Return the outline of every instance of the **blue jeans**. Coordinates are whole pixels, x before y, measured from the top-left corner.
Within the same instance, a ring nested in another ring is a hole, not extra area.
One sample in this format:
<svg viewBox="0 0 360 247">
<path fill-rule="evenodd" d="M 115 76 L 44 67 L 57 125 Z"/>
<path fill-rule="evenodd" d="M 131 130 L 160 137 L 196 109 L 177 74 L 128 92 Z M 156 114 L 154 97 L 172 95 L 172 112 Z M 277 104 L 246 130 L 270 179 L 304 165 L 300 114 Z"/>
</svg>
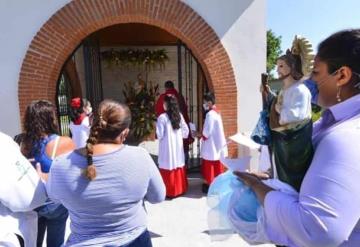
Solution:
<svg viewBox="0 0 360 247">
<path fill-rule="evenodd" d="M 143 233 L 131 242 L 127 244 L 120 246 L 121 247 L 152 247 L 152 244 L 149 232 L 147 231 L 149 230 L 145 230 Z"/>
<path fill-rule="evenodd" d="M 47 231 L 47 237 L 46 242 L 48 247 L 60 247 L 64 242 L 66 223 L 68 216 L 68 211 L 64 206 L 60 204 L 50 203 L 50 204 L 42 206 L 36 209 L 38 213 L 38 226 L 37 243 L 37 247 L 41 247 L 44 239 L 45 231 Z"/>
</svg>

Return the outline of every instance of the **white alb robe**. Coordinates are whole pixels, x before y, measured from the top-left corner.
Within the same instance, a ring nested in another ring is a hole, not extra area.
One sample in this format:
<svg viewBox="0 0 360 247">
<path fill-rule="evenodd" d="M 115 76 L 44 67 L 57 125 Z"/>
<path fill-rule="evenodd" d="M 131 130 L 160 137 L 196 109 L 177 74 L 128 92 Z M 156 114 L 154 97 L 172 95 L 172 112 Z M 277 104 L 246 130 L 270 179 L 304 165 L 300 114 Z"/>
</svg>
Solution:
<svg viewBox="0 0 360 247">
<path fill-rule="evenodd" d="M 169 118 L 167 113 L 163 113 L 158 117 L 156 127 L 156 134 L 159 141 L 159 151 L 158 160 L 159 168 L 169 170 L 173 170 L 180 167 L 183 167 L 185 163 L 183 144 L 183 138 L 187 138 L 189 133 L 188 127 L 182 115 L 181 114 L 180 128 L 176 130 L 173 129 Z"/>
<path fill-rule="evenodd" d="M 72 139 L 75 144 L 76 148 L 81 148 L 85 147 L 90 133 L 90 128 L 89 117 L 85 117 L 82 121 L 80 125 L 76 125 L 72 122 L 71 122 L 69 127 L 72 135 Z"/>
<path fill-rule="evenodd" d="M 203 138 L 201 144 L 201 157 L 206 160 L 215 161 L 220 159 L 221 151 L 224 157 L 227 156 L 227 151 L 226 142 L 223 125 L 222 119 L 220 114 L 214 110 L 210 110 L 206 115 L 204 124 L 202 134 L 206 139 Z"/>
</svg>

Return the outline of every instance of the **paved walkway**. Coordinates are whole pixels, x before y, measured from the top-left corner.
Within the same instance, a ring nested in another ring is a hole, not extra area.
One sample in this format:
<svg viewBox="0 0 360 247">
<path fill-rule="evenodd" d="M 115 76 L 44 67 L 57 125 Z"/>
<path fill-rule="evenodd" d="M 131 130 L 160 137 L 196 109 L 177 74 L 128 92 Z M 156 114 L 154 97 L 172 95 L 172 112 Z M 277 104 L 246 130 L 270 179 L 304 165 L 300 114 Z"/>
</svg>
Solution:
<svg viewBox="0 0 360 247">
<path fill-rule="evenodd" d="M 189 190 L 185 195 L 171 200 L 167 200 L 159 204 L 154 204 L 146 203 L 146 208 L 148 212 L 148 228 L 151 234 L 154 247 L 240 247 L 250 246 L 236 234 L 232 235 L 229 239 L 222 241 L 212 242 L 208 234 L 207 219 L 208 207 L 206 203 L 206 197 L 201 191 L 201 187 L 202 181 L 199 174 L 190 174 L 188 179 L 189 183 Z M 146 148 L 155 158 L 158 152 L 157 148 L 158 146 L 157 142 L 147 142 L 139 145 Z M 70 232 L 69 225 L 66 232 L 66 239 Z M 269 244 L 267 245 L 257 245 L 263 247 L 275 247 Z"/>
<path fill-rule="evenodd" d="M 208 208 L 206 204 L 206 196 L 201 191 L 201 184 L 202 182 L 198 174 L 193 174 L 189 176 L 189 191 L 183 196 L 171 200 L 167 200 L 160 204 L 154 205 L 147 203 L 146 205 L 148 212 L 148 227 L 152 234 L 152 239 L 154 247 L 182 247 L 186 246 L 193 247 L 205 247 L 209 246 L 214 247 L 235 247 L 250 246 L 237 235 L 233 235 L 228 240 L 213 242 L 211 241 L 207 231 L 207 218 Z M 262 247 L 269 247 L 275 245 L 258 245 Z"/>
<path fill-rule="evenodd" d="M 206 204 L 206 196 L 201 191 L 201 184 L 202 182 L 198 174 L 189 174 L 189 190 L 185 195 L 171 200 L 167 200 L 159 204 L 154 204 L 146 203 L 146 208 L 148 212 L 148 228 L 151 233 L 153 244 L 154 247 L 235 247 L 243 247 L 250 246 L 237 235 L 232 235 L 229 239 L 222 241 L 212 242 L 208 234 L 207 217 L 208 208 Z M 66 232 L 66 239 L 70 232 L 69 223 Z M 262 247 L 274 247 L 274 245 L 258 245 Z"/>
</svg>

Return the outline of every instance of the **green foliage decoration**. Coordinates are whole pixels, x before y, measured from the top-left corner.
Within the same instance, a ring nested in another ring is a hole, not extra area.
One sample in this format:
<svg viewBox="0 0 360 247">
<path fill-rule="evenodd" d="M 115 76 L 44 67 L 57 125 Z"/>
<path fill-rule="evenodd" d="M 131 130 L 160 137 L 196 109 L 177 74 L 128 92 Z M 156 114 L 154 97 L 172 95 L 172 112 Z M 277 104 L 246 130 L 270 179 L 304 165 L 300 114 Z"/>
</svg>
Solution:
<svg viewBox="0 0 360 247">
<path fill-rule="evenodd" d="M 165 67 L 165 63 L 169 60 L 166 49 L 151 50 L 147 49 L 132 49 L 116 50 L 112 49 L 105 51 L 101 52 L 101 57 L 106 63 L 108 67 L 114 67 L 129 68 L 130 66 L 134 67 L 145 67 L 145 70 L 148 71 L 153 70 L 157 68 L 163 69 Z"/>
<path fill-rule="evenodd" d="M 155 101 L 158 94 L 158 84 L 154 85 L 151 82 L 138 85 L 131 82 L 127 82 L 129 83 L 125 83 L 123 92 L 125 100 L 131 111 L 132 115 L 132 122 L 130 128 L 130 134 L 137 139 L 140 140 L 148 136 L 154 132 L 155 128 L 156 117 L 155 112 Z"/>
</svg>

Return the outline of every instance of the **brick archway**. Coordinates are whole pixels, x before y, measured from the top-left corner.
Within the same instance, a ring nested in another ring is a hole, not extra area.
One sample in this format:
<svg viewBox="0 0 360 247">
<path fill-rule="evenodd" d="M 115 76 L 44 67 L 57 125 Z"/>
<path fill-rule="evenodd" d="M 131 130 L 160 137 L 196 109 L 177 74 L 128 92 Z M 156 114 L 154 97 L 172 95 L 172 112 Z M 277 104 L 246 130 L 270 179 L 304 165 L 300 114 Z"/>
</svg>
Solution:
<svg viewBox="0 0 360 247">
<path fill-rule="evenodd" d="M 192 9 L 187 5 L 179 0 L 169 0 L 165 1 L 159 0 L 106 0 L 100 1 L 74 0 L 56 12 L 40 29 L 33 39 L 24 58 L 20 72 L 18 96 L 21 117 L 23 116 L 25 108 L 33 99 L 46 99 L 54 101 L 56 92 L 56 83 L 62 67 L 68 57 L 83 39 L 92 33 L 107 26 L 124 23 L 142 23 L 159 27 L 179 38 L 190 48 L 202 67 L 210 87 L 214 90 L 217 100 L 217 105 L 222 109 L 222 113 L 226 135 L 234 134 L 237 130 L 237 95 L 236 84 L 233 70 L 228 56 L 214 30 Z"/>
</svg>

